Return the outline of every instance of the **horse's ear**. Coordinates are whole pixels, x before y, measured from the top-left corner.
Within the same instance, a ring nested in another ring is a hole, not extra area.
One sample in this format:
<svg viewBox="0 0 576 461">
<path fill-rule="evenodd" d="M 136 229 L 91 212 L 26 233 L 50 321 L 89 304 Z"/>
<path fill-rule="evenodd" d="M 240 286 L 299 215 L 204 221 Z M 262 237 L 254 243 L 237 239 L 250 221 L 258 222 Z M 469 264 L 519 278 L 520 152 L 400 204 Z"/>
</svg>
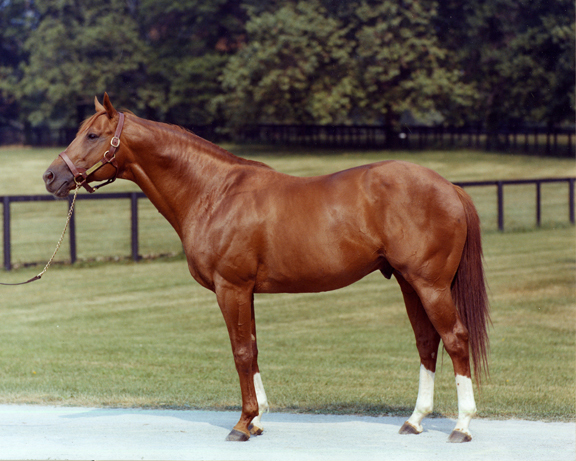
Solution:
<svg viewBox="0 0 576 461">
<path fill-rule="evenodd" d="M 96 96 L 95 95 L 94 101 L 95 109 L 96 113 L 103 112 L 105 111 L 105 109 L 102 105 L 98 100 Z"/>
<path fill-rule="evenodd" d="M 110 101 L 107 93 L 104 94 L 103 103 L 103 107 L 109 119 L 110 119 L 114 118 L 117 114 L 116 110 L 112 105 Z"/>
</svg>

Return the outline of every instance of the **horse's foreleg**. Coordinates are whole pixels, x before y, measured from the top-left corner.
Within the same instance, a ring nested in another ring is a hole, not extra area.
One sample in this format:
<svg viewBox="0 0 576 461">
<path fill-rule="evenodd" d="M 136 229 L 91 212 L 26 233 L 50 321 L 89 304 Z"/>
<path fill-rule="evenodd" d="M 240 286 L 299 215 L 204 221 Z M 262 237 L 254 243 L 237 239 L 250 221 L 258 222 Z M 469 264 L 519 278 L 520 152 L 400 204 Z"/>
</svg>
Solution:
<svg viewBox="0 0 576 461">
<path fill-rule="evenodd" d="M 433 411 L 434 381 L 438 348 L 440 340 L 440 336 L 434 327 L 424 309 L 420 299 L 416 292 L 404 279 L 399 273 L 395 274 L 402 291 L 408 315 L 415 334 L 417 347 L 420 357 L 419 391 L 414 411 L 409 419 L 404 423 L 399 432 L 401 434 L 420 434 L 423 430 L 421 423 L 425 416 Z"/>
<path fill-rule="evenodd" d="M 261 435 L 264 429 L 261 422 L 261 418 L 263 414 L 269 410 L 269 406 L 266 394 L 263 385 L 261 376 L 259 372 L 254 373 L 254 382 L 256 393 L 259 411 L 257 416 L 252 420 L 252 424 L 250 429 L 251 435 Z"/>
<path fill-rule="evenodd" d="M 252 435 L 261 435 L 264 429 L 261 423 L 261 418 L 264 412 L 267 412 L 269 408 L 267 397 L 265 392 L 257 361 L 258 354 L 256 330 L 253 302 L 252 304 L 252 330 L 253 352 L 253 369 L 252 367 L 254 385 L 258 404 L 258 414 L 252 421 L 250 431 Z"/>
<path fill-rule="evenodd" d="M 252 330 L 253 326 L 253 295 L 251 289 L 243 289 L 232 286 L 221 286 L 216 291 L 218 302 L 224 317 L 229 332 L 235 364 L 239 376 L 242 398 L 242 411 L 240 419 L 228 436 L 227 441 L 247 441 L 250 437 L 250 426 L 252 421 L 259 413 L 258 399 L 255 386 L 254 357 L 254 342 Z"/>
</svg>

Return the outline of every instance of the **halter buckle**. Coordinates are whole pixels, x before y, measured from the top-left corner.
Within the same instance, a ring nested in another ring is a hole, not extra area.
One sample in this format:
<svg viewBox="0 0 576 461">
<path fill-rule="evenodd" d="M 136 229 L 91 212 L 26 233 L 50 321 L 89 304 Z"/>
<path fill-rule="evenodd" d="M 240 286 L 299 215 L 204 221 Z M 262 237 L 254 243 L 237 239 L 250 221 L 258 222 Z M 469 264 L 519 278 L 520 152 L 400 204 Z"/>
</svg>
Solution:
<svg viewBox="0 0 576 461">
<path fill-rule="evenodd" d="M 86 180 L 87 179 L 82 176 L 83 175 L 79 175 L 74 177 L 74 181 L 76 184 L 76 185 L 80 186 L 84 185 L 84 184 Z M 80 180 L 78 179 L 79 177 L 80 179 Z"/>
<path fill-rule="evenodd" d="M 113 152 L 110 158 L 107 156 L 110 152 L 108 149 L 103 155 L 104 162 L 102 163 L 112 163 L 115 159 L 115 152 Z"/>
<path fill-rule="evenodd" d="M 120 144 L 120 140 L 119 137 L 115 136 L 111 139 L 110 144 L 113 148 L 118 148 Z"/>
</svg>

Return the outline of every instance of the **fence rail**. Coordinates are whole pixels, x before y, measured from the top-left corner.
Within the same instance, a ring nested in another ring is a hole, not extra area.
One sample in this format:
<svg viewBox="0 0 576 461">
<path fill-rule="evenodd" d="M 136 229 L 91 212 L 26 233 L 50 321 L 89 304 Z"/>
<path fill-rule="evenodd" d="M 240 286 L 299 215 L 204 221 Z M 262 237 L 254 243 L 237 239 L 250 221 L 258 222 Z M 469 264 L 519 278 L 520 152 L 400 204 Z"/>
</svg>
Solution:
<svg viewBox="0 0 576 461">
<path fill-rule="evenodd" d="M 575 186 L 576 177 L 556 178 L 478 181 L 454 183 L 462 188 L 475 187 L 497 187 L 497 198 L 498 230 L 504 231 L 505 220 L 504 209 L 504 186 L 535 184 L 536 218 L 536 225 L 540 227 L 542 210 L 541 195 L 541 185 L 548 183 L 568 183 L 568 218 L 571 224 L 575 224 Z M 124 193 L 101 193 L 94 195 L 81 194 L 77 196 L 77 200 L 130 200 L 131 206 L 130 218 L 131 222 L 131 256 L 134 261 L 140 260 L 139 247 L 139 241 L 138 200 L 147 198 L 143 192 L 126 192 Z M 58 200 L 52 196 L 44 194 L 45 195 L 14 195 L 0 196 L 3 206 L 3 243 L 4 269 L 8 271 L 12 269 L 11 256 L 11 203 L 46 201 L 53 201 Z M 69 228 L 70 260 L 73 264 L 77 260 L 76 241 L 76 233 L 75 212 L 71 218 Z M 69 204 L 73 198 L 69 197 Z"/>
</svg>

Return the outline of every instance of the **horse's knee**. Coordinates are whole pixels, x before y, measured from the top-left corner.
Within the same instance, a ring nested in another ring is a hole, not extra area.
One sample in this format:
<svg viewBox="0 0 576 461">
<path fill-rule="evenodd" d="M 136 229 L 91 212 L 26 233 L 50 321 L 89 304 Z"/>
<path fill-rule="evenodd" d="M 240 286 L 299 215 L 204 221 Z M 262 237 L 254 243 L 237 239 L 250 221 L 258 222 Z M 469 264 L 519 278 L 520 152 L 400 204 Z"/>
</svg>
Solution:
<svg viewBox="0 0 576 461">
<path fill-rule="evenodd" d="M 251 346 L 236 346 L 233 351 L 234 361 L 238 372 L 246 373 L 250 372 L 252 368 L 254 355 L 253 350 Z"/>
</svg>

